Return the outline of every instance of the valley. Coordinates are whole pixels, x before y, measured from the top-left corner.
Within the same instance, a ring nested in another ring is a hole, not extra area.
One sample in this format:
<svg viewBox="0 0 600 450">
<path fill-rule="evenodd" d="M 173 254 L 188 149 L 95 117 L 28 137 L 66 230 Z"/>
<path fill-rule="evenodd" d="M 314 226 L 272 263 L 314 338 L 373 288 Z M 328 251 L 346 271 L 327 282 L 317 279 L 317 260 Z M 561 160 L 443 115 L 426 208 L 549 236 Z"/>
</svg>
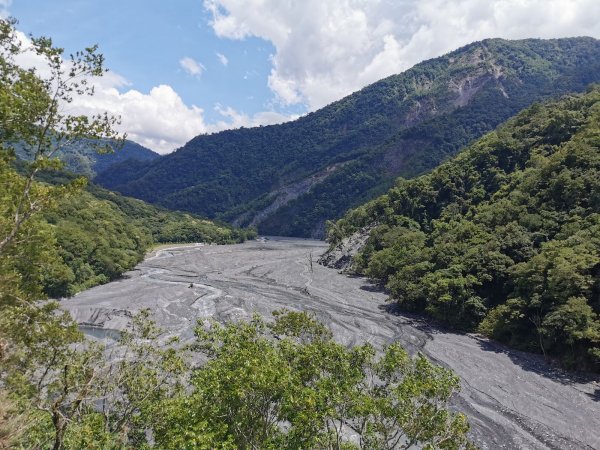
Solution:
<svg viewBox="0 0 600 450">
<path fill-rule="evenodd" d="M 12 0 L 0 0 L 0 449 L 279 449 L 600 450 L 600 10 L 581 0 L 545 2 L 505 0 L 473 6 L 476 2 L 228 2 L 205 0 L 199 17 L 182 5 L 113 4 L 59 1 L 50 15 L 40 3 L 20 12 Z"/>
<path fill-rule="evenodd" d="M 213 319 L 223 322 L 250 318 L 254 311 L 267 318 L 276 309 L 309 310 L 330 327 L 338 341 L 348 345 L 369 342 L 378 347 L 397 340 L 411 353 L 422 352 L 436 362 L 452 369 L 462 379 L 462 391 L 453 401 L 453 407 L 467 414 L 472 427 L 470 434 L 475 444 L 485 449 L 514 448 L 592 449 L 600 447 L 600 439 L 595 431 L 600 429 L 600 384 L 596 381 L 575 378 L 552 368 L 539 356 L 513 350 L 475 335 L 454 333 L 432 326 L 419 317 L 397 313 L 386 303 L 387 295 L 358 277 L 348 277 L 315 262 L 328 246 L 320 241 L 282 238 L 273 238 L 232 245 L 201 245 L 164 248 L 155 252 L 122 279 L 90 289 L 61 302 L 88 334 L 95 337 L 112 335 L 126 325 L 132 312 L 150 307 L 156 320 L 171 335 L 179 335 L 184 342 L 193 340 L 193 328 L 197 320 Z"/>
</svg>

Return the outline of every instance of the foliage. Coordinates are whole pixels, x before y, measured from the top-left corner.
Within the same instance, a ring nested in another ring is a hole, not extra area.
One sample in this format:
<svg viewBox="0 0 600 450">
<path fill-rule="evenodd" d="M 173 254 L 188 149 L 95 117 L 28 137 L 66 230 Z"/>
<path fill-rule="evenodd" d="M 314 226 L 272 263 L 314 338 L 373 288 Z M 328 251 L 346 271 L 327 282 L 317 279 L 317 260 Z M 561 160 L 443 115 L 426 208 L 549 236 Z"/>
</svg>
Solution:
<svg viewBox="0 0 600 450">
<path fill-rule="evenodd" d="M 449 411 L 448 400 L 459 389 L 459 379 L 448 370 L 434 365 L 421 355 L 412 358 L 397 344 L 389 345 L 379 357 L 369 344 L 347 348 L 333 341 L 329 330 L 307 313 L 279 312 L 274 323 L 268 324 L 256 316 L 252 321 L 197 329 L 198 341 L 196 348 L 206 359 L 193 371 L 186 361 L 189 355 L 173 340 L 166 339 L 144 311 L 133 317 L 130 326 L 117 341 L 107 346 L 89 341 L 80 346 L 83 336 L 67 313 L 52 314 L 56 306 L 48 304 L 28 317 L 16 316 L 15 329 L 26 324 L 35 332 L 16 334 L 15 349 L 4 362 L 3 382 L 10 392 L 9 404 L 12 413 L 24 419 L 18 428 L 14 422 L 5 424 L 20 430 L 9 437 L 17 447 L 62 449 L 101 448 L 121 449 L 132 448 L 194 449 L 209 448 L 378 448 L 382 449 L 421 448 L 457 449 L 473 447 L 465 437 L 469 427 L 464 415 Z"/>
<path fill-rule="evenodd" d="M 55 156 L 64 147 L 83 140 L 100 149 L 117 138 L 112 128 L 117 119 L 104 115 L 96 117 L 72 116 L 63 111 L 74 96 L 94 93 L 88 84 L 89 76 L 101 76 L 103 59 L 93 47 L 77 53 L 66 63 L 60 50 L 48 38 L 32 38 L 29 49 L 46 59 L 48 76 L 42 76 L 35 69 L 24 70 L 15 63 L 15 58 L 26 49 L 14 30 L 15 21 L 1 19 L 0 24 L 0 249 L 0 415 L 0 442 L 23 448 L 139 448 L 138 443 L 147 444 L 146 432 L 152 406 L 180 390 L 185 367 L 178 352 L 161 338 L 144 313 L 133 321 L 131 329 L 123 333 L 112 355 L 102 346 L 87 342 L 71 317 L 54 302 L 43 300 L 48 293 L 61 295 L 117 275 L 140 258 L 154 230 L 130 222 L 123 210 L 139 208 L 135 219 L 143 223 L 145 213 L 152 215 L 157 210 L 138 201 L 121 200 L 124 209 L 108 200 L 101 200 L 82 190 L 87 180 L 60 172 L 62 164 Z M 181 221 L 191 226 L 182 236 L 186 237 L 195 232 L 194 225 L 202 231 L 214 232 L 222 240 L 242 238 L 246 235 L 191 216 L 161 212 L 157 214 L 167 225 Z M 30 163 L 14 162 L 16 146 L 30 155 Z"/>
<path fill-rule="evenodd" d="M 493 39 L 475 43 L 438 58 L 421 63 L 401 74 L 388 77 L 326 107 L 289 123 L 248 129 L 231 130 L 209 135 L 198 136 L 174 153 L 149 162 L 121 163 L 99 174 L 97 181 L 105 187 L 167 207 L 231 221 L 244 215 L 247 224 L 274 199 L 274 191 L 315 174 L 330 171 L 327 177 L 307 192 L 259 220 L 259 232 L 266 234 L 321 237 L 325 220 L 339 218 L 345 211 L 379 195 L 389 188 L 396 176 L 413 177 L 433 168 L 505 120 L 536 101 L 574 91 L 583 91 L 589 83 L 600 81 L 600 41 L 589 38 L 510 41 Z"/>
<path fill-rule="evenodd" d="M 12 353 L 3 362 L 3 381 L 10 393 L 11 402 L 16 403 L 14 410 L 27 417 L 26 430 L 13 438 L 19 448 L 77 449 L 82 448 L 138 448 L 148 444 L 146 433 L 155 417 L 154 409 L 164 401 L 182 392 L 188 368 L 179 353 L 169 341 L 158 344 L 162 333 L 149 319 L 149 313 L 145 310 L 133 318 L 130 328 L 124 331 L 118 341 L 108 345 L 87 341 L 83 344 L 83 335 L 68 313 L 56 314 L 56 304 L 49 303 L 40 308 L 30 305 L 28 317 L 21 313 L 11 315 L 14 339 Z"/>
<path fill-rule="evenodd" d="M 117 206 L 121 212 L 127 216 L 129 221 L 141 227 L 145 227 L 151 234 L 154 242 L 159 243 L 200 242 L 222 244 L 229 244 L 242 242 L 246 240 L 256 238 L 256 230 L 235 228 L 230 225 L 205 219 L 192 214 L 172 211 L 151 205 L 142 201 L 120 195 L 114 192 L 109 191 L 92 184 L 89 188 L 90 192 L 97 198 L 108 201 Z"/>
<path fill-rule="evenodd" d="M 250 322 L 221 326 L 215 323 L 197 329 L 198 348 L 208 360 L 195 371 L 192 379 L 193 393 L 169 401 L 167 416 L 162 418 L 155 432 L 158 446 L 162 448 L 193 449 L 208 448 L 326 448 L 330 449 L 369 448 L 391 449 L 410 448 L 472 448 L 465 435 L 469 427 L 464 415 L 448 411 L 448 400 L 459 387 L 458 379 L 447 370 L 434 365 L 421 355 L 411 358 L 398 344 L 391 344 L 379 357 L 368 343 L 348 349 L 332 340 L 330 331 L 307 313 L 279 312 L 274 323 L 268 324 L 257 316 Z"/>
<path fill-rule="evenodd" d="M 523 349 L 540 351 L 551 357 L 557 357 L 570 367 L 597 370 L 600 341 L 599 303 L 600 283 L 600 125 L 600 89 L 592 86 L 585 95 L 569 96 L 557 102 L 532 106 L 430 173 L 410 181 L 399 179 L 395 187 L 377 199 L 349 212 L 328 230 L 331 247 L 340 245 L 342 238 L 367 227 L 373 227 L 366 245 L 354 259 L 356 270 L 386 284 L 393 298 L 406 309 L 425 312 L 454 327 L 470 330 L 478 329 L 497 339 Z"/>
</svg>

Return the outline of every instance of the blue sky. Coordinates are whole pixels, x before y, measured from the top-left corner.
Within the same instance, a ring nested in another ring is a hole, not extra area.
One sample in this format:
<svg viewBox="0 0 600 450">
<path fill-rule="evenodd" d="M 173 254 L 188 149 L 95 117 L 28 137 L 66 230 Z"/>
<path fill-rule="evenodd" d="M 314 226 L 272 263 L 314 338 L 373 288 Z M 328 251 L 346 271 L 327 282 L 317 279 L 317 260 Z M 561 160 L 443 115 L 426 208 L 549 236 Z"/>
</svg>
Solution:
<svg viewBox="0 0 600 450">
<path fill-rule="evenodd" d="M 474 41 L 494 37 L 511 39 L 532 38 L 553 38 L 585 35 L 600 38 L 600 0 L 119 0 L 0 0 L 0 16 L 12 15 L 19 20 L 18 29 L 22 32 L 48 36 L 69 52 L 97 42 L 111 72 L 96 84 L 96 94 L 93 99 L 76 100 L 71 106 L 77 113 L 90 114 L 105 111 L 121 116 L 121 130 L 128 133 L 129 138 L 161 153 L 173 151 L 198 134 L 217 132 L 224 129 L 282 122 L 322 107 L 384 77 L 401 72 L 423 60 L 441 55 Z"/>
<path fill-rule="evenodd" d="M 54 0 L 50 1 L 14 0 L 9 10 L 19 21 L 19 29 L 27 33 L 49 36 L 68 53 L 97 42 L 106 59 L 106 66 L 128 80 L 133 88 L 146 92 L 158 84 L 170 84 L 187 103 L 203 106 L 208 123 L 223 118 L 214 108 L 218 104 L 251 114 L 272 109 L 288 114 L 305 112 L 303 104 L 285 107 L 274 102 L 274 95 L 267 85 L 267 78 L 271 69 L 270 57 L 274 52 L 273 44 L 262 39 L 250 37 L 242 41 L 218 38 L 210 25 L 211 15 L 198 0 L 86 0 Z M 179 61 L 189 57 L 205 67 L 200 76 L 191 75 L 182 68 Z M 226 57 L 227 65 L 220 61 L 218 53 Z"/>
</svg>

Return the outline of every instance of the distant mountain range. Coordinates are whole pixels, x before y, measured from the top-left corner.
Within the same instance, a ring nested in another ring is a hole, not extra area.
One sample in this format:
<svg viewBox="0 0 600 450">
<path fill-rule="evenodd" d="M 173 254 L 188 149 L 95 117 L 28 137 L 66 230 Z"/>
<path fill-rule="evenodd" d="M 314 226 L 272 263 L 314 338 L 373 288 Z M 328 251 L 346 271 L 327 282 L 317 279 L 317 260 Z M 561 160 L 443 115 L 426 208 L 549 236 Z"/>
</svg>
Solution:
<svg viewBox="0 0 600 450">
<path fill-rule="evenodd" d="M 238 225 L 255 225 L 262 234 L 323 237 L 325 220 L 339 218 L 345 211 L 385 192 L 397 176 L 412 177 L 428 171 L 527 106 L 568 92 L 582 91 L 591 83 L 600 81 L 600 41 L 592 38 L 570 38 L 553 40 L 532 39 L 515 41 L 490 39 L 468 45 L 444 56 L 423 62 L 404 72 L 384 79 L 324 108 L 288 123 L 198 136 L 172 154 L 145 161 L 126 161 L 112 165 L 97 176 L 96 181 L 106 187 L 165 207 L 223 219 Z"/>
<path fill-rule="evenodd" d="M 127 160 L 142 161 L 152 161 L 160 156 L 151 150 L 130 140 L 126 140 L 121 147 L 115 148 L 115 151 L 108 153 L 98 153 L 89 145 L 87 141 L 82 140 L 60 150 L 55 155 L 64 162 L 67 171 L 92 178 L 102 171 L 106 170 L 114 164 L 129 161 Z M 26 160 L 30 159 L 23 149 L 16 145 L 16 150 L 17 156 L 21 159 Z"/>
</svg>

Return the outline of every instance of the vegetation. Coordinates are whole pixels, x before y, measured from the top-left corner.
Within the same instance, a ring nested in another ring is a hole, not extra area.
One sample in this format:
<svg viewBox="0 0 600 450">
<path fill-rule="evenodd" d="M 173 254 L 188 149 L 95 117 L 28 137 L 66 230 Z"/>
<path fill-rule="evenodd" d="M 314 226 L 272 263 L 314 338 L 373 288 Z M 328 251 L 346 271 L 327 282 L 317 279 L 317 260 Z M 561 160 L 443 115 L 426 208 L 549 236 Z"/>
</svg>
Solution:
<svg viewBox="0 0 600 450">
<path fill-rule="evenodd" d="M 546 356 L 560 359 L 567 367 L 598 370 L 600 360 L 600 199 L 600 89 L 596 85 L 584 95 L 573 95 L 553 103 L 532 106 L 430 173 L 412 180 L 399 179 L 395 187 L 379 198 L 348 213 L 336 223 L 330 223 L 328 235 L 332 248 L 342 244 L 343 238 L 361 230 L 370 230 L 368 241 L 354 259 L 354 269 L 386 285 L 392 297 L 405 309 L 427 313 L 450 326 L 466 330 L 478 330 L 496 339 L 522 349 L 543 352 Z"/>
<path fill-rule="evenodd" d="M 11 20 L 0 20 L 0 145 L 0 369 L 0 445 L 19 448 L 62 449 L 205 448 L 373 448 L 399 448 L 418 445 L 428 448 L 471 448 L 465 436 L 469 426 L 464 416 L 448 410 L 448 400 L 458 388 L 458 379 L 447 370 L 433 365 L 420 355 L 412 360 L 400 346 L 389 346 L 379 358 L 369 345 L 348 349 L 332 341 L 330 332 L 306 313 L 279 313 L 273 325 L 256 318 L 251 323 L 197 328 L 198 342 L 194 349 L 186 349 L 157 328 L 145 310 L 136 315 L 114 343 L 107 346 L 86 339 L 69 313 L 60 310 L 57 302 L 44 300 L 46 293 L 94 283 L 102 275 L 111 276 L 136 260 L 155 232 L 165 237 L 215 233 L 219 239 L 229 239 L 237 233 L 190 216 L 159 211 L 154 223 L 141 224 L 157 211 L 153 207 L 92 187 L 90 191 L 82 191 L 85 180 L 60 172 L 60 162 L 52 157 L 64 141 L 91 139 L 102 145 L 104 139 L 114 139 L 113 118 L 105 116 L 94 119 L 64 115 L 60 108 L 79 90 L 85 91 L 87 77 L 102 74 L 102 58 L 93 47 L 75 55 L 66 70 L 61 50 L 54 47 L 49 39 L 32 39 L 32 50 L 47 59 L 51 76 L 42 79 L 34 70 L 22 70 L 13 60 L 22 50 Z M 23 172 L 15 170 L 13 142 L 28 146 L 34 156 L 30 164 L 17 164 Z M 190 351 L 200 352 L 207 362 L 192 370 L 186 357 Z M 191 225 L 182 233 L 169 227 L 177 218 Z M 358 442 L 350 442 L 343 429 L 353 429 L 360 436 Z"/>
<path fill-rule="evenodd" d="M 156 434 L 158 447 L 170 449 L 214 448 L 247 449 L 251 448 L 296 449 L 304 448 L 323 449 L 375 448 L 379 449 L 428 448 L 473 448 L 464 435 L 469 428 L 464 415 L 448 411 L 448 400 L 459 387 L 458 379 L 447 370 L 434 365 L 421 355 L 412 358 L 397 344 L 389 345 L 378 358 L 373 347 L 367 344 L 349 349 L 332 341 L 330 331 L 306 313 L 278 312 L 274 324 L 265 324 L 258 316 L 248 323 L 230 324 L 224 327 L 214 324 L 208 329 L 197 328 L 198 348 L 209 360 L 194 372 L 192 378 L 193 393 L 171 400 L 157 424 Z"/>
<path fill-rule="evenodd" d="M 82 290 L 117 279 L 124 272 L 131 269 L 142 260 L 149 248 L 156 243 L 187 243 L 198 242 L 222 244 L 238 243 L 256 237 L 256 232 L 251 229 L 236 229 L 228 225 L 223 225 L 185 213 L 174 212 L 155 207 L 137 199 L 128 198 L 101 188 L 62 170 L 46 170 L 37 173 L 37 181 L 32 184 L 37 189 L 46 189 L 49 193 L 54 186 L 64 190 L 65 186 L 73 186 L 67 194 L 53 200 L 54 205 L 40 212 L 38 227 L 45 227 L 47 235 L 55 249 L 55 257 L 47 259 L 46 274 L 40 281 L 44 294 L 56 298 L 70 296 Z M 18 186 L 24 184 L 24 175 L 31 166 L 21 161 L 16 161 L 19 170 L 12 169 L 13 162 L 6 153 L 7 159 L 3 166 L 3 179 Z"/>
<path fill-rule="evenodd" d="M 390 187 L 397 176 L 412 177 L 431 169 L 524 108 L 539 100 L 569 92 L 584 91 L 587 84 L 600 81 L 600 41 L 590 38 L 510 41 L 493 39 L 475 43 L 438 58 L 421 63 L 404 73 L 386 78 L 320 110 L 292 122 L 279 125 L 226 131 L 208 136 L 198 136 L 174 153 L 149 162 L 121 163 L 98 175 L 97 181 L 105 187 L 173 209 L 182 210 L 232 221 L 245 212 L 245 225 L 275 197 L 267 195 L 280 188 L 337 165 L 330 175 L 308 192 L 259 221 L 258 228 L 264 234 L 303 236 L 320 236 L 325 220 L 339 218 L 346 210 L 380 194 Z"/>
<path fill-rule="evenodd" d="M 448 400 L 459 389 L 459 379 L 448 370 L 434 365 L 421 355 L 412 358 L 397 344 L 389 345 L 378 358 L 373 348 L 367 344 L 348 349 L 332 340 L 330 331 L 306 313 L 279 312 L 274 322 L 268 324 L 256 316 L 251 322 L 197 328 L 198 341 L 193 349 L 184 349 L 174 341 L 164 343 L 164 337 L 149 318 L 149 311 L 144 311 L 132 319 L 131 328 L 109 347 L 89 342 L 81 347 L 83 337 L 67 316 L 44 322 L 44 327 L 19 344 L 18 349 L 28 354 L 13 352 L 4 361 L 3 381 L 10 394 L 12 413 L 28 419 L 13 426 L 15 433 L 5 435 L 16 447 L 66 449 L 94 448 L 225 449 L 277 448 L 352 449 L 368 448 L 389 449 L 427 448 L 454 449 L 473 448 L 466 437 L 469 426 L 464 415 L 448 410 Z M 194 351 L 205 357 L 205 363 L 193 370 L 189 363 Z"/>
<path fill-rule="evenodd" d="M 84 289 L 116 279 L 124 272 L 131 269 L 142 260 L 152 243 L 202 242 L 224 244 L 241 242 L 256 235 L 253 230 L 238 230 L 187 214 L 161 210 L 138 200 L 127 198 L 92 185 L 87 189 L 60 201 L 57 208 L 44 213 L 43 217 L 55 235 L 60 258 L 67 267 L 62 278 L 52 277 L 45 280 L 45 292 L 55 298 L 71 295 Z"/>
</svg>

